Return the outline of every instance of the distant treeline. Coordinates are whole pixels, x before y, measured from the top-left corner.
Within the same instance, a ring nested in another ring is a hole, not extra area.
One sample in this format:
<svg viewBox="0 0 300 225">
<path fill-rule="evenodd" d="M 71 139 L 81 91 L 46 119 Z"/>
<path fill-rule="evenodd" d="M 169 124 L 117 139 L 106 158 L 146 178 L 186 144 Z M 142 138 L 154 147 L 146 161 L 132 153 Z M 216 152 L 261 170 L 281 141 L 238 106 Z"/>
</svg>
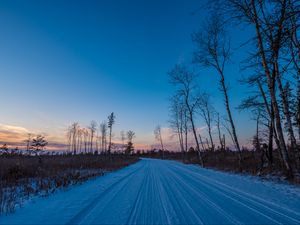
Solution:
<svg viewBox="0 0 300 225">
<path fill-rule="evenodd" d="M 121 153 L 131 154 L 134 150 L 133 141 L 135 134 L 132 130 L 126 131 L 128 132 L 122 131 L 120 133 L 120 144 L 113 143 L 113 126 L 115 122 L 115 115 L 113 112 L 108 116 L 108 120 L 102 122 L 98 125 L 96 121 L 92 120 L 89 126 L 85 127 L 81 127 L 77 122 L 74 123 L 68 128 L 67 135 L 68 151 L 73 153 L 75 155 L 79 153 L 93 153 L 106 154 L 110 155 L 114 149 Z"/>
</svg>

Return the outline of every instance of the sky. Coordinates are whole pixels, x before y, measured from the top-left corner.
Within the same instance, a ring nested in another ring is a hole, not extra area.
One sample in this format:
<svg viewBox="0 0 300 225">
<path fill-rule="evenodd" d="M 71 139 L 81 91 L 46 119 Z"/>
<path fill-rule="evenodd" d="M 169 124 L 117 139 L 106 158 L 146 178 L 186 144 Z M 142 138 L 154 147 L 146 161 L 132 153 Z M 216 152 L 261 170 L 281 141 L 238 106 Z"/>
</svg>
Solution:
<svg viewBox="0 0 300 225">
<path fill-rule="evenodd" d="M 105 120 L 110 113 L 115 112 L 116 122 L 114 129 L 114 140 L 119 142 L 121 130 L 133 130 L 136 134 L 135 143 L 142 148 L 147 148 L 156 143 L 153 133 L 155 126 L 159 124 L 163 127 L 165 142 L 172 141 L 168 128 L 169 112 L 169 99 L 175 89 L 169 84 L 167 72 L 171 70 L 176 63 L 192 63 L 192 51 L 196 48 L 191 40 L 191 33 L 198 31 L 206 17 L 205 1 L 187 0 L 112 0 L 108 1 L 100 0 L 75 1 L 59 0 L 44 1 L 2 0 L 0 4 L 0 78 L 1 84 L 0 93 L 0 143 L 22 141 L 27 133 L 42 133 L 53 143 L 65 143 L 65 130 L 72 122 L 77 122 L 86 127 L 92 119 L 99 123 Z M 240 113 L 235 109 L 247 91 L 237 80 L 241 78 L 240 64 L 235 60 L 245 56 L 241 53 L 235 55 L 227 71 L 232 105 L 240 139 L 246 145 L 255 131 L 248 113 Z M 222 96 L 218 88 L 218 75 L 213 71 L 201 69 L 192 64 L 200 75 L 199 86 L 212 94 L 214 104 L 218 111 L 225 115 Z M 242 40 L 246 32 L 233 31 L 233 38 Z M 196 126 L 203 130 L 204 123 L 199 117 Z"/>
</svg>

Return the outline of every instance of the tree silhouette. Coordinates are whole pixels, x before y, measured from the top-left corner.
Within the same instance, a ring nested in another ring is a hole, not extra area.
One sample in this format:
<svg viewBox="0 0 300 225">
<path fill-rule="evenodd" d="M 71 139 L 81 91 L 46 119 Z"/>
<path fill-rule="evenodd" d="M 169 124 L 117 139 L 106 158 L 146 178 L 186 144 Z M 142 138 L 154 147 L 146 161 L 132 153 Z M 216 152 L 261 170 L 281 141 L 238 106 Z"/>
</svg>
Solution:
<svg viewBox="0 0 300 225">
<path fill-rule="evenodd" d="M 106 154 L 107 146 L 107 125 L 105 121 L 100 124 L 101 142 L 101 150 L 105 152 Z"/>
<path fill-rule="evenodd" d="M 193 41 L 196 43 L 197 47 L 196 51 L 194 53 L 194 62 L 199 64 L 204 67 L 209 67 L 215 69 L 219 75 L 220 81 L 220 89 L 224 96 L 224 100 L 225 106 L 227 113 L 228 121 L 230 125 L 230 131 L 233 138 L 233 142 L 239 154 L 239 163 L 241 167 L 242 158 L 240 145 L 238 139 L 235 125 L 231 109 L 230 101 L 228 93 L 228 87 L 226 82 L 225 71 L 225 65 L 229 62 L 231 55 L 231 41 L 227 34 L 222 16 L 218 14 L 218 11 L 214 12 L 201 29 L 200 32 L 193 34 Z"/>
<path fill-rule="evenodd" d="M 157 125 L 157 126 L 154 130 L 155 139 L 160 142 L 162 151 L 163 151 L 163 160 L 164 158 L 164 148 L 162 136 L 161 132 L 161 128 L 160 125 Z"/>
<path fill-rule="evenodd" d="M 191 126 L 193 134 L 196 144 L 198 155 L 198 156 L 201 166 L 204 166 L 202 155 L 201 153 L 198 139 L 197 134 L 195 122 L 195 114 L 200 101 L 201 97 L 198 92 L 197 80 L 198 76 L 197 74 L 192 71 L 189 70 L 186 66 L 181 64 L 178 64 L 168 73 L 170 78 L 170 83 L 174 85 L 175 86 L 179 87 L 178 90 L 177 97 L 181 99 L 184 103 L 187 110 L 188 116 Z"/>
<path fill-rule="evenodd" d="M 92 121 L 91 122 L 89 127 L 88 127 L 90 131 L 90 152 L 93 153 L 93 141 L 96 130 L 97 124 L 94 120 Z"/>
<path fill-rule="evenodd" d="M 110 155 L 111 151 L 111 149 L 112 141 L 111 143 L 112 135 L 112 127 L 115 122 L 115 116 L 113 112 L 108 116 L 108 127 L 110 131 L 109 136 L 109 143 L 108 152 Z"/>
<path fill-rule="evenodd" d="M 31 146 L 33 150 L 35 150 L 36 155 L 39 151 L 40 151 L 44 149 L 46 145 L 47 147 L 48 143 L 47 141 L 46 141 L 44 136 L 42 135 L 37 135 L 36 137 L 32 139 L 32 141 Z"/>
<path fill-rule="evenodd" d="M 132 141 L 135 136 L 135 133 L 134 132 L 130 130 L 130 131 L 127 132 L 127 136 L 128 142 L 125 152 L 126 154 L 130 154 L 134 151 L 134 147 Z"/>
</svg>

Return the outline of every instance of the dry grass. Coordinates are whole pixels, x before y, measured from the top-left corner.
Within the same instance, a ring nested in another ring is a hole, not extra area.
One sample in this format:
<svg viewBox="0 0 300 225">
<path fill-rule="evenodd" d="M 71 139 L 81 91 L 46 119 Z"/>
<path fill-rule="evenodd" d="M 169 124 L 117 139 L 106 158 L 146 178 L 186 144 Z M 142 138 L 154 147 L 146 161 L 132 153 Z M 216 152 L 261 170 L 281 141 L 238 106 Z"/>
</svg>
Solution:
<svg viewBox="0 0 300 225">
<path fill-rule="evenodd" d="M 16 205 L 21 205 L 23 200 L 33 195 L 37 194 L 46 195 L 53 192 L 58 188 L 66 187 L 72 184 L 80 183 L 92 177 L 102 175 L 107 171 L 113 171 L 129 165 L 138 161 L 138 158 L 133 156 L 119 155 L 113 155 L 110 157 L 102 155 L 78 155 L 74 156 L 70 155 L 40 156 L 7 155 L 1 155 L 0 160 L 0 214 L 5 213 L 14 212 Z"/>
</svg>

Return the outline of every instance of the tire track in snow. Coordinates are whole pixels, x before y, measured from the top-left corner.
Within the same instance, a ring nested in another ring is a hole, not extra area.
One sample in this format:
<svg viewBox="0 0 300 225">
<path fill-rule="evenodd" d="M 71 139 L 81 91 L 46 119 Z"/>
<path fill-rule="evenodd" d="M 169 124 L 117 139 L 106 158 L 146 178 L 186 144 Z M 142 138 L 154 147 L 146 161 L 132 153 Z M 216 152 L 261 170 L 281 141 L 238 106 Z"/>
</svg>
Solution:
<svg viewBox="0 0 300 225">
<path fill-rule="evenodd" d="M 212 182 L 216 184 L 217 186 L 221 186 L 231 190 L 233 193 L 238 194 L 238 193 L 244 197 L 247 197 L 256 201 L 260 202 L 260 203 L 265 205 L 269 205 L 270 208 L 273 207 L 286 211 L 300 217 L 300 213 L 296 211 L 290 209 L 277 204 L 273 202 L 268 201 L 264 199 L 254 195 L 247 192 L 242 191 L 239 189 L 233 187 L 226 184 L 210 178 L 206 176 L 199 173 L 200 172 L 195 171 L 195 168 L 192 169 L 194 170 L 186 170 L 190 173 L 192 173 L 202 177 L 210 182 Z M 198 167 L 197 169 L 199 169 Z"/>
<path fill-rule="evenodd" d="M 174 180 L 170 179 L 170 174 L 164 174 L 165 180 L 164 185 L 166 190 L 169 190 L 167 191 L 167 195 L 171 200 L 174 200 L 170 202 L 174 205 L 174 203 L 175 203 L 177 210 L 176 214 L 182 215 L 180 217 L 179 215 L 180 222 L 177 224 L 204 224 L 204 222 L 202 218 L 196 213 L 194 209 L 191 205 L 189 201 L 182 196 L 183 192 L 185 192 L 182 187 L 181 185 L 174 185 L 179 183 L 174 182 Z M 188 211 L 188 214 L 185 213 Z M 169 184 L 173 184 L 172 186 Z"/>
<path fill-rule="evenodd" d="M 271 224 L 284 224 L 279 221 L 274 219 L 273 216 L 275 215 L 267 215 L 264 210 L 259 209 L 258 210 L 259 206 L 251 204 L 249 204 L 249 201 L 241 199 L 242 198 L 236 198 L 235 193 L 233 192 L 227 191 L 226 193 L 226 189 L 222 189 L 217 186 L 213 185 L 213 184 L 206 181 L 201 177 L 201 185 L 204 186 L 213 190 L 213 193 L 221 195 L 228 199 L 233 201 L 254 212 L 255 213 L 261 215 L 273 223 Z M 190 173 L 189 175 L 182 175 L 184 176 L 188 176 L 192 177 Z M 199 184 L 195 184 L 195 186 L 199 186 Z M 198 173 L 194 172 L 194 173 L 198 175 Z"/>
<path fill-rule="evenodd" d="M 242 191 L 233 187 L 217 181 L 200 174 L 193 171 L 193 173 L 197 175 L 202 177 L 202 181 L 204 179 L 208 183 L 212 185 L 220 191 L 228 190 L 227 191 L 227 192 L 238 197 L 254 204 L 256 204 L 280 216 L 281 217 L 279 218 L 284 217 L 293 221 L 297 223 L 298 224 L 300 224 L 300 218 L 294 218 L 277 210 L 281 210 L 294 214 L 295 217 L 299 217 L 300 215 L 299 213 L 269 201 L 267 201 L 263 199 Z M 275 209 L 271 207 L 279 208 Z M 219 187 L 223 187 L 222 189 Z"/>
<path fill-rule="evenodd" d="M 212 212 L 217 211 L 222 217 L 226 218 L 230 224 L 242 224 L 242 222 L 238 220 L 231 214 L 230 214 L 224 210 L 218 205 L 211 200 L 210 200 L 209 196 L 208 196 L 202 192 L 201 191 L 199 188 L 200 187 L 196 188 L 185 181 L 176 173 L 168 167 L 169 172 L 172 174 L 172 179 L 171 183 L 173 183 L 177 184 L 176 187 L 180 187 L 181 185 L 181 188 L 185 193 L 190 194 L 192 193 L 194 197 L 195 196 L 198 199 L 204 200 L 205 204 L 206 202 L 210 208 Z M 222 219 L 223 221 L 221 222 L 224 222 L 224 220 Z"/>
<path fill-rule="evenodd" d="M 109 194 L 114 191 L 113 188 L 120 184 L 124 181 L 127 181 L 122 185 L 124 186 L 130 181 L 126 180 L 128 181 L 125 180 L 128 179 L 133 176 L 138 172 L 136 171 L 140 171 L 143 167 L 139 167 L 139 168 L 122 177 L 118 180 L 109 186 L 105 189 L 95 198 L 79 212 L 70 220 L 69 221 L 66 225 L 79 224 L 81 224 L 81 220 L 82 222 L 86 216 L 87 217 L 95 207 L 99 204 L 101 200 L 104 196 Z"/>
<path fill-rule="evenodd" d="M 176 171 L 181 169 L 183 171 L 187 171 L 182 175 L 190 178 L 197 179 L 197 177 L 201 179 L 201 185 L 205 185 L 209 188 L 213 188 L 215 192 L 220 194 L 230 199 L 259 214 L 265 217 L 274 223 L 279 224 L 283 224 L 287 222 L 281 222 L 283 217 L 289 220 L 289 225 L 293 220 L 293 223 L 300 224 L 300 219 L 292 217 L 266 205 L 270 204 L 274 207 L 277 207 L 283 210 L 289 211 L 290 213 L 293 212 L 297 217 L 298 213 L 279 206 L 274 203 L 273 204 L 264 200 L 264 203 L 259 202 L 260 198 L 252 199 L 250 194 L 246 192 L 241 191 L 225 184 L 214 180 L 205 176 L 198 172 L 187 169 L 177 165 L 173 165 L 176 169 Z M 274 214 L 280 216 L 276 219 L 274 219 Z M 236 192 L 242 193 L 242 195 L 237 193 Z M 192 174 L 196 176 L 194 178 Z"/>
<path fill-rule="evenodd" d="M 149 181 L 149 178 L 146 173 L 144 176 L 142 183 L 138 192 L 135 200 L 131 208 L 131 210 L 129 216 L 128 216 L 126 224 L 134 224 L 134 222 L 133 218 L 137 216 L 136 215 L 137 209 L 142 205 L 139 203 L 143 203 L 141 201 L 141 197 L 143 193 L 143 191 L 147 185 Z M 144 171 L 147 171 L 149 174 L 149 167 Z"/>
<path fill-rule="evenodd" d="M 126 224 L 172 224 L 172 223 L 169 217 L 169 208 L 167 208 L 171 205 L 166 203 L 165 195 L 162 193 L 161 186 L 161 181 L 157 176 L 156 178 L 157 172 L 156 173 L 155 168 L 151 162 L 148 170 L 144 170 L 145 172 L 145 179 L 137 196 L 131 212 Z"/>
<path fill-rule="evenodd" d="M 163 210 L 163 214 L 166 219 L 167 224 L 172 224 L 170 216 L 170 213 L 168 212 L 168 208 L 166 203 L 169 203 L 169 205 L 171 205 L 170 202 L 168 202 L 166 196 L 168 195 L 164 195 L 163 191 L 162 190 L 163 188 L 161 180 L 158 177 L 161 171 L 159 171 L 158 172 L 158 168 L 152 167 L 152 172 L 151 174 L 154 181 L 154 190 L 156 189 L 158 194 L 158 198 Z M 155 168 L 157 171 L 154 171 Z M 163 217 L 162 214 L 161 217 Z"/>
</svg>

